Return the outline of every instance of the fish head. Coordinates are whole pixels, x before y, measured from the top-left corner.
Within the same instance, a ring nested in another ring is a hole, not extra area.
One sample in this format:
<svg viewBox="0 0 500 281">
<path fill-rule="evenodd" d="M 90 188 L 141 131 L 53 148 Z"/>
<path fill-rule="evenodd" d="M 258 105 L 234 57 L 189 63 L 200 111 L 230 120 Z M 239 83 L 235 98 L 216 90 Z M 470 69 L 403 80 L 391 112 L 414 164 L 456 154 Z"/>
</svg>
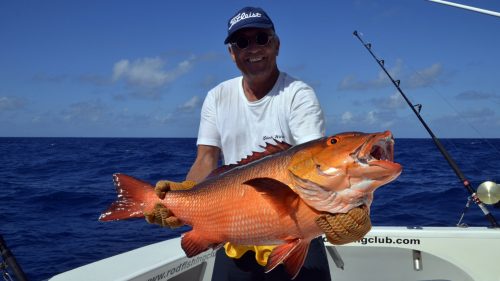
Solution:
<svg viewBox="0 0 500 281">
<path fill-rule="evenodd" d="M 316 140 L 306 144 L 293 155 L 288 168 L 295 178 L 303 182 L 307 182 L 320 186 L 325 190 L 340 191 L 349 188 L 366 192 L 373 192 L 376 188 L 393 180 L 402 172 L 402 166 L 394 161 L 394 140 L 391 131 L 375 133 L 347 132 Z"/>
</svg>

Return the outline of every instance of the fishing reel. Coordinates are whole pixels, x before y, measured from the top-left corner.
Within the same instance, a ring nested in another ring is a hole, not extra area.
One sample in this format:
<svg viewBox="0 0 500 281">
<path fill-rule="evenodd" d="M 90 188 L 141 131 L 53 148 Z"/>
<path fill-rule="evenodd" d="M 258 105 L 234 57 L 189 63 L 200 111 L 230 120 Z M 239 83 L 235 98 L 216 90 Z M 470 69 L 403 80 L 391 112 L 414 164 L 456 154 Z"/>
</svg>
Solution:
<svg viewBox="0 0 500 281">
<path fill-rule="evenodd" d="M 484 182 L 478 186 L 476 193 L 477 196 L 484 204 L 493 205 L 498 208 L 500 207 L 500 184 L 496 184 L 495 182 L 490 181 L 486 181 Z"/>
</svg>

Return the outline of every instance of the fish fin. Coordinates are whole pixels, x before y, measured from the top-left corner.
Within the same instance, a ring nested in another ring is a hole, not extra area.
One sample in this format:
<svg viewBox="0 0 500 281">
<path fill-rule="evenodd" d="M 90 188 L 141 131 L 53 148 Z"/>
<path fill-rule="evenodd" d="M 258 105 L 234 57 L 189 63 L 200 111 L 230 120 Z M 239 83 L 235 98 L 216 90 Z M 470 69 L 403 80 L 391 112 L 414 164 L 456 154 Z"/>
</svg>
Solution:
<svg viewBox="0 0 500 281">
<path fill-rule="evenodd" d="M 148 196 L 155 195 L 153 186 L 145 182 L 124 174 L 113 174 L 113 180 L 117 193 L 117 200 L 111 204 L 111 205 L 106 211 L 102 212 L 99 218 L 100 221 L 105 221 L 144 217 L 144 212 L 151 209 L 152 210 L 156 202 L 148 202 Z"/>
<path fill-rule="evenodd" d="M 305 261 L 309 248 L 309 242 L 305 242 L 301 240 L 301 242 L 294 248 L 293 252 L 289 254 L 287 258 L 284 260 L 284 264 L 286 272 L 291 276 L 291 279 L 295 279 L 299 273 Z"/>
<path fill-rule="evenodd" d="M 210 173 L 208 177 L 216 176 L 233 169 L 233 168 L 246 165 L 270 155 L 284 151 L 288 150 L 288 149 L 293 146 L 285 142 L 280 141 L 273 139 L 276 144 L 266 143 L 266 146 L 260 146 L 265 150 L 261 152 L 252 152 L 252 154 L 247 156 L 247 157 L 242 159 L 235 164 L 221 166 Z"/>
<path fill-rule="evenodd" d="M 271 253 L 268 258 L 265 271 L 268 272 L 272 270 L 285 260 L 285 259 L 294 249 L 298 245 L 299 241 L 299 239 L 297 239 L 287 243 L 277 246 Z"/>
<path fill-rule="evenodd" d="M 275 208 L 280 216 L 285 216 L 290 214 L 290 210 L 298 209 L 299 199 L 297 194 L 287 185 L 280 181 L 270 178 L 254 178 L 243 183 L 253 187 L 263 195 Z"/>
<path fill-rule="evenodd" d="M 181 246 L 185 253 L 188 258 L 192 257 L 197 255 L 209 249 L 209 248 L 218 249 L 222 246 L 222 243 L 211 243 L 200 236 L 197 231 L 191 230 L 183 235 L 181 239 Z"/>
<path fill-rule="evenodd" d="M 309 247 L 310 242 L 300 239 L 296 239 L 286 244 L 281 245 L 275 248 L 271 253 L 268 259 L 266 267 L 266 273 L 272 270 L 281 263 L 283 263 L 286 271 L 293 280 L 296 277 L 304 263 Z"/>
</svg>

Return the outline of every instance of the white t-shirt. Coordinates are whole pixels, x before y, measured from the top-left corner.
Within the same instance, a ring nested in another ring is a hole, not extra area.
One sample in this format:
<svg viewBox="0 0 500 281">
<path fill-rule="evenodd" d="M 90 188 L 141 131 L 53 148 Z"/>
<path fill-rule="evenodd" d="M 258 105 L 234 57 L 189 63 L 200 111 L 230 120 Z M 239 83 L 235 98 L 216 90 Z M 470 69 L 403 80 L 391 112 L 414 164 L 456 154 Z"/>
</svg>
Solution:
<svg viewBox="0 0 500 281">
<path fill-rule="evenodd" d="M 242 76 L 225 81 L 208 92 L 201 111 L 201 118 L 197 144 L 221 147 L 224 159 L 224 164 L 232 164 L 249 155 L 254 151 L 261 151 L 266 142 L 273 143 L 273 139 L 286 142 L 292 145 L 303 143 L 324 136 L 324 116 L 313 89 L 303 82 L 296 79 L 281 71 L 277 81 L 271 91 L 264 97 L 258 101 L 250 102 L 243 93 Z"/>
</svg>

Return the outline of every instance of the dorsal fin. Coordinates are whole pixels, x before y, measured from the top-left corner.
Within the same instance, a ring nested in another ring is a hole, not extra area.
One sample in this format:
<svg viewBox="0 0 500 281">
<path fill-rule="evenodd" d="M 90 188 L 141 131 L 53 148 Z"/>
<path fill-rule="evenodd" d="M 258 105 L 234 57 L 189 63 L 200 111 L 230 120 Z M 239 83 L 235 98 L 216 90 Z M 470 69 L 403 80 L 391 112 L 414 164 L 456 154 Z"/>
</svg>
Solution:
<svg viewBox="0 0 500 281">
<path fill-rule="evenodd" d="M 267 156 L 275 154 L 284 151 L 288 150 L 288 149 L 293 146 L 287 143 L 279 141 L 273 138 L 275 144 L 267 143 L 266 141 L 266 146 L 259 146 L 265 150 L 261 152 L 254 152 L 246 157 L 242 159 L 235 164 L 225 165 L 218 168 L 211 172 L 208 177 L 216 176 L 228 171 L 236 167 L 243 166 L 263 158 Z"/>
</svg>

